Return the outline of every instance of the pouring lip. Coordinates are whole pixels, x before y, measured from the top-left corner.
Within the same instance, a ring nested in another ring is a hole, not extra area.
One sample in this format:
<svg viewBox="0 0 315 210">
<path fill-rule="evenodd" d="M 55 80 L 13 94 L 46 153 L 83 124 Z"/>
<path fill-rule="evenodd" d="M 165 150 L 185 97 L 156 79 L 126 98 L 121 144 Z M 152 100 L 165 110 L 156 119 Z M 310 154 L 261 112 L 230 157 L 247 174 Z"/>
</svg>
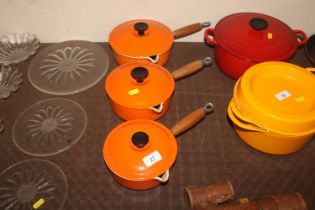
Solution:
<svg viewBox="0 0 315 210">
<path fill-rule="evenodd" d="M 268 127 L 257 122 L 253 122 L 247 115 L 243 113 L 236 107 L 232 108 L 234 106 L 231 104 L 235 103 L 232 98 L 228 106 L 228 116 L 229 114 L 229 108 L 231 112 L 243 121 L 257 127 L 257 131 L 256 129 L 248 129 L 248 130 L 257 132 L 261 132 L 275 134 L 284 136 L 293 137 L 305 136 L 315 134 L 315 130 L 308 131 L 296 133 L 290 133 L 278 130 Z M 235 113 L 235 109 L 243 115 L 243 117 L 239 117 L 239 115 Z M 235 123 L 231 118 L 230 118 L 233 123 Z M 249 119 L 244 119 L 247 118 Z"/>
</svg>

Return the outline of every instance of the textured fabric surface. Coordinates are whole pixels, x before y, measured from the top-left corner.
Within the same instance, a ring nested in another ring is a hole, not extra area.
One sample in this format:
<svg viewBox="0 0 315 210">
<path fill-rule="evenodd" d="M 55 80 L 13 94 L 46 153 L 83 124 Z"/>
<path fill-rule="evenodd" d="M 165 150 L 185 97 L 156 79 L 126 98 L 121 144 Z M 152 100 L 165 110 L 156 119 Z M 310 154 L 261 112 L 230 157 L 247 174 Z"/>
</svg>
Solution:
<svg viewBox="0 0 315 210">
<path fill-rule="evenodd" d="M 292 155 L 278 156 L 267 155 L 251 148 L 241 140 L 234 131 L 226 117 L 226 109 L 232 94 L 233 87 L 235 82 L 224 75 L 215 64 L 196 74 L 176 82 L 175 91 L 171 102 L 171 106 L 166 115 L 159 120 L 169 128 L 186 114 L 210 101 L 215 105 L 215 111 L 192 129 L 177 137 L 179 149 L 176 162 L 171 170 L 170 180 L 167 184 L 147 191 L 133 191 L 120 186 L 112 177 L 104 162 L 102 152 L 104 140 L 111 129 L 123 121 L 112 112 L 109 102 L 104 91 L 104 79 L 89 89 L 80 93 L 61 97 L 71 99 L 79 103 L 86 110 L 88 117 L 88 125 L 85 134 L 73 147 L 59 154 L 43 158 L 58 164 L 62 168 L 67 177 L 68 183 L 68 197 L 64 206 L 66 210 L 84 209 L 89 210 L 114 209 L 142 210 L 147 209 L 190 209 L 184 197 L 184 188 L 191 185 L 211 184 L 231 180 L 238 198 L 246 197 L 250 198 L 296 191 L 303 195 L 310 209 L 315 209 L 315 141 L 311 141 L 305 148 Z M 27 72 L 30 59 L 19 66 L 25 78 L 18 92 L 12 93 L 10 98 L 0 101 L 0 114 L 3 118 L 3 122 L 6 128 L 0 135 L 0 171 L 4 170 L 9 166 L 20 161 L 35 158 L 22 152 L 14 145 L 11 134 L 13 123 L 21 112 L 31 105 L 41 100 L 58 97 L 42 93 L 32 87 L 27 78 Z M 191 61 L 208 56 L 213 56 L 214 49 L 202 43 L 174 43 L 172 55 L 165 67 L 171 71 Z M 311 66 L 301 48 L 291 61 L 304 67 Z M 116 66 L 107 43 L 100 43 L 108 53 L 111 60 L 109 72 Z M 49 45 L 42 44 L 41 49 Z"/>
</svg>

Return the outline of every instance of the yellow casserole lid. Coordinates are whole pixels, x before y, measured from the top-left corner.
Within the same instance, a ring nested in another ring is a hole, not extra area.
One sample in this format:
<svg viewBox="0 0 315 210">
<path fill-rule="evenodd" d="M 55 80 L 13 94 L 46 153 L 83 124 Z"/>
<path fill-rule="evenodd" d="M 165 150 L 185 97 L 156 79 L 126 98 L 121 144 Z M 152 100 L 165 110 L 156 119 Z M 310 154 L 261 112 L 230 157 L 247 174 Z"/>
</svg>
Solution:
<svg viewBox="0 0 315 210">
<path fill-rule="evenodd" d="M 305 133 L 315 132 L 315 76 L 306 69 L 293 64 L 282 62 L 273 62 L 264 62 L 253 66 L 247 70 L 234 87 L 234 99 L 239 110 L 252 122 L 259 126 L 274 132 L 282 133 L 290 135 Z"/>
</svg>

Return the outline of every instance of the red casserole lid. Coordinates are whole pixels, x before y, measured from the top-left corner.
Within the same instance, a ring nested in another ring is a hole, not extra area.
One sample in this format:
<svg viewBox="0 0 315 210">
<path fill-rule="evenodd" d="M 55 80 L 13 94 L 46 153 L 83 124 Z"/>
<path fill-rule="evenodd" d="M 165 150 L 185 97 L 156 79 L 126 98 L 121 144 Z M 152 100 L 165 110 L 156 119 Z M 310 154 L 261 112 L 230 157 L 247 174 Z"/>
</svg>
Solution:
<svg viewBox="0 0 315 210">
<path fill-rule="evenodd" d="M 256 13 L 237 13 L 225 17 L 218 22 L 215 27 L 214 34 L 216 41 L 226 50 L 234 56 L 254 62 L 261 62 L 269 60 L 287 60 L 294 54 L 299 45 L 305 44 L 306 38 L 299 40 L 299 33 L 302 37 L 306 37 L 303 31 L 296 30 L 292 30 L 289 26 L 277 19 L 267 15 Z"/>
</svg>

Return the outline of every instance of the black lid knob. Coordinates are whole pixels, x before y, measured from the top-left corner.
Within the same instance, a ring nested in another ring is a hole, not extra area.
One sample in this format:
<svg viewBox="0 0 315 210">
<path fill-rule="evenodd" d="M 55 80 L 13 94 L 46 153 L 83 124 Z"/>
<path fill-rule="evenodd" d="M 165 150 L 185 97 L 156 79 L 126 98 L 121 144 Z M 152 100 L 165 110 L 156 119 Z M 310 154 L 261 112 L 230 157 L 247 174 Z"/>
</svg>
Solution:
<svg viewBox="0 0 315 210">
<path fill-rule="evenodd" d="M 133 78 L 138 82 L 136 83 L 141 83 L 143 82 L 146 77 L 147 79 L 148 74 L 149 74 L 147 69 L 143 67 L 137 67 L 133 69 L 132 68 L 131 74 L 132 78 Z"/>
<path fill-rule="evenodd" d="M 148 28 L 148 24 L 144 22 L 139 22 L 134 24 L 134 28 L 138 33 L 138 35 L 142 36 Z"/>
<path fill-rule="evenodd" d="M 268 23 L 265 19 L 261 18 L 252 18 L 250 21 L 250 26 L 256 30 L 263 30 L 267 28 L 268 27 Z"/>
<path fill-rule="evenodd" d="M 137 132 L 133 134 L 132 139 L 132 143 L 138 148 L 142 148 L 147 145 L 148 141 L 149 141 L 149 137 L 146 133 L 142 132 Z"/>
</svg>

